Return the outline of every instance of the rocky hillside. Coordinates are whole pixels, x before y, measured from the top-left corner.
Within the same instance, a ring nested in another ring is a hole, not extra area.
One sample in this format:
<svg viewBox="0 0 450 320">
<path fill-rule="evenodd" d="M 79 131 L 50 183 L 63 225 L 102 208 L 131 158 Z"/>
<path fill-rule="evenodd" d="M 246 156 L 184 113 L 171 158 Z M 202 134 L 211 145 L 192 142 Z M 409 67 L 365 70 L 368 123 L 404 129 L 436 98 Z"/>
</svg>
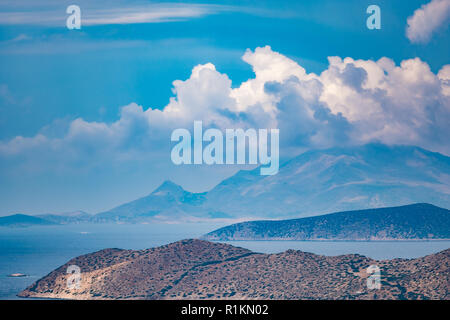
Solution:
<svg viewBox="0 0 450 320">
<path fill-rule="evenodd" d="M 393 240 L 428 239 L 450 239 L 450 210 L 441 208 L 428 204 L 415 204 L 405 206 L 342 212 L 318 216 L 297 219 L 274 221 L 255 221 L 239 223 L 224 227 L 209 233 L 202 238 L 206 240 L 218 240 L 222 241 L 235 240 L 366 240 Z"/>
<path fill-rule="evenodd" d="M 75 258 L 38 281 L 18 295 L 21 297 L 57 298 L 80 299 L 450 299 L 449 287 L 450 273 L 450 249 L 415 260 L 398 259 L 386 261 L 376 261 L 360 255 L 348 255 L 329 257 L 291 250 L 278 254 L 261 254 L 228 245 L 198 240 L 184 240 L 161 247 L 140 251 L 108 249 Z M 375 264 L 381 268 L 381 290 L 368 290 L 366 283 L 368 275 L 366 271 L 369 266 Z M 82 269 L 80 289 L 67 289 L 67 266 L 77 264 Z"/>
</svg>

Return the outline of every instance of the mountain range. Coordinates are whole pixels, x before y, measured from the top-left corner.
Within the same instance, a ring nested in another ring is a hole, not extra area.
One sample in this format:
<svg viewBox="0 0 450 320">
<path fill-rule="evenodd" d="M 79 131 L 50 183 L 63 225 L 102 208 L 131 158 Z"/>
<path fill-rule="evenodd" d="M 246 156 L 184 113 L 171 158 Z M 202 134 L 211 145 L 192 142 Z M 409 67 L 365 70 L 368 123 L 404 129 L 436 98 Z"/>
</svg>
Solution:
<svg viewBox="0 0 450 320">
<path fill-rule="evenodd" d="M 170 181 L 166 181 L 147 196 L 92 216 L 84 215 L 60 218 L 55 215 L 42 215 L 38 217 L 58 223 L 72 223 L 78 221 L 109 222 L 125 222 L 138 223 L 156 220 L 176 221 L 206 219 L 231 219 L 240 220 L 301 218 L 334 212 L 396 206 L 418 203 L 428 203 L 444 208 L 450 208 L 450 157 L 413 146 L 388 146 L 380 144 L 370 144 L 361 146 L 308 151 L 293 158 L 281 165 L 278 174 L 271 176 L 261 176 L 259 168 L 239 171 L 207 192 L 193 193 Z"/>
<path fill-rule="evenodd" d="M 43 214 L 35 216 L 38 217 L 47 221 L 57 224 L 68 224 L 77 223 L 90 222 L 92 219 L 92 215 L 83 211 L 75 211 L 73 212 L 69 212 L 58 214 Z"/>
<path fill-rule="evenodd" d="M 374 260 L 358 254 L 351 254 L 332 257 L 292 250 L 276 254 L 262 254 L 226 244 L 195 240 L 183 240 L 163 246 L 144 250 L 107 249 L 74 258 L 22 291 L 18 296 L 29 298 L 84 299 L 285 299 L 436 299 L 446 300 L 450 298 L 449 285 L 450 249 L 424 257 L 415 259 Z M 78 288 L 69 288 L 67 284 L 70 276 L 67 271 L 70 265 L 76 265 L 80 268 L 81 276 Z M 376 265 L 380 271 L 380 289 L 373 289 L 367 285 L 370 274 L 367 269 Z"/>
<path fill-rule="evenodd" d="M 97 219 L 120 221 L 138 221 L 151 217 L 167 219 L 194 218 L 283 218 L 302 217 L 347 210 L 355 210 L 404 205 L 414 203 L 429 203 L 445 208 L 450 208 L 450 158 L 437 153 L 430 152 L 417 147 L 401 146 L 388 146 L 377 144 L 369 144 L 364 146 L 311 151 L 301 154 L 280 166 L 279 173 L 272 176 L 261 176 L 258 168 L 252 170 L 240 171 L 205 193 L 190 193 L 174 183 L 167 181 L 148 196 L 96 215 Z"/>
<path fill-rule="evenodd" d="M 0 217 L 0 226 L 9 227 L 21 227 L 33 225 L 51 225 L 56 224 L 48 220 L 38 217 L 28 215 L 20 214 L 16 214 L 12 215 L 3 217 Z"/>
</svg>

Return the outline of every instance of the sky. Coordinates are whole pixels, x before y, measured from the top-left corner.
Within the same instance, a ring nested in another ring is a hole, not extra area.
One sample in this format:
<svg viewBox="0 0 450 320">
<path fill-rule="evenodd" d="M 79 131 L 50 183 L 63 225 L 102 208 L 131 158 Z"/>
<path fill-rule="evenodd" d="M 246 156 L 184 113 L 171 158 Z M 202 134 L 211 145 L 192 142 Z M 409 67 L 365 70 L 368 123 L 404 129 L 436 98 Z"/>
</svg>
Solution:
<svg viewBox="0 0 450 320">
<path fill-rule="evenodd" d="M 239 166 L 175 166 L 170 160 L 170 134 L 174 128 L 191 128 L 194 120 L 202 120 L 206 127 L 229 128 L 280 128 L 280 154 L 285 160 L 309 149 L 362 144 L 372 142 L 415 145 L 450 156 L 449 130 L 450 116 L 450 0 L 370 1 L 361 0 L 261 1 L 181 2 L 65 0 L 3 0 L 0 6 L 0 216 L 19 212 L 32 214 L 65 212 L 79 210 L 96 213 L 148 194 L 165 180 L 170 179 L 190 191 L 204 192 L 238 170 Z M 68 30 L 66 8 L 74 3 L 81 8 L 81 30 Z M 368 5 L 377 4 L 381 11 L 381 29 L 369 30 L 366 25 Z"/>
</svg>

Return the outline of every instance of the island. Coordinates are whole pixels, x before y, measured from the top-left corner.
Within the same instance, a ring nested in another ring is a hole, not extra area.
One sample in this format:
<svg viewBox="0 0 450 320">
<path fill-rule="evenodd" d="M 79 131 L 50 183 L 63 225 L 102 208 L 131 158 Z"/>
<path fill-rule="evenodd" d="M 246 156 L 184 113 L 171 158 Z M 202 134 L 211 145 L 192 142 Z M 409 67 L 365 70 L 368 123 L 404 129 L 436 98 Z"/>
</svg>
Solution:
<svg viewBox="0 0 450 320">
<path fill-rule="evenodd" d="M 378 261 L 358 254 L 350 254 L 338 256 L 324 256 L 300 251 L 290 250 L 276 254 L 264 254 L 225 244 L 193 239 L 188 239 L 159 247 L 142 250 L 107 249 L 74 258 L 36 282 L 21 292 L 18 297 L 35 298 L 80 299 L 284 299 L 348 299 L 450 299 L 449 287 L 450 273 L 450 249 L 416 259 L 398 259 Z M 72 275 L 67 273 L 68 266 L 77 265 L 81 270 L 79 286 L 69 287 L 66 282 Z M 366 284 L 375 265 L 380 271 L 380 289 L 374 289 Z"/>
</svg>

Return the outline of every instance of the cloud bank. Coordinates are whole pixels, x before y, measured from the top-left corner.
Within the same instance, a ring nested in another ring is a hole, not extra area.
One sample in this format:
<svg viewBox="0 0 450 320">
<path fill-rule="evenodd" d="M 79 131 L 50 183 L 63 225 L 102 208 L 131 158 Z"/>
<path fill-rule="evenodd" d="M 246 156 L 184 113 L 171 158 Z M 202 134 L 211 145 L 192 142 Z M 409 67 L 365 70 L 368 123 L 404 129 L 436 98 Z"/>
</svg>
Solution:
<svg viewBox="0 0 450 320">
<path fill-rule="evenodd" d="M 448 26 L 450 19 L 450 0 L 432 0 L 431 2 L 416 10 L 413 15 L 407 19 L 407 25 L 406 34 L 409 40 L 414 43 L 425 43 L 429 41 L 432 36 L 439 28 Z"/>
<path fill-rule="evenodd" d="M 117 121 L 110 123 L 86 121 L 80 118 L 68 123 L 63 129 L 53 130 L 51 124 L 32 137 L 17 137 L 0 143 L 0 176 L 50 171 L 55 172 L 89 170 L 110 164 L 118 166 L 135 161 L 149 162 L 148 170 L 156 170 L 158 163 L 170 163 L 171 131 L 177 128 L 192 128 L 193 120 L 202 120 L 205 127 L 228 128 L 280 128 L 280 153 L 285 156 L 292 156 L 305 149 L 380 142 L 388 144 L 402 144 L 415 145 L 450 155 L 450 127 L 450 65 L 446 65 L 435 75 L 426 63 L 417 58 L 402 61 L 398 66 L 391 59 L 383 58 L 377 61 L 348 58 L 330 57 L 328 68 L 319 75 L 306 72 L 304 68 L 294 61 L 266 46 L 246 51 L 242 59 L 253 67 L 254 76 L 235 88 L 227 75 L 217 70 L 212 63 L 195 66 L 189 79 L 173 81 L 173 96 L 163 109 L 145 108 L 135 103 L 122 107 L 120 117 Z"/>
</svg>

